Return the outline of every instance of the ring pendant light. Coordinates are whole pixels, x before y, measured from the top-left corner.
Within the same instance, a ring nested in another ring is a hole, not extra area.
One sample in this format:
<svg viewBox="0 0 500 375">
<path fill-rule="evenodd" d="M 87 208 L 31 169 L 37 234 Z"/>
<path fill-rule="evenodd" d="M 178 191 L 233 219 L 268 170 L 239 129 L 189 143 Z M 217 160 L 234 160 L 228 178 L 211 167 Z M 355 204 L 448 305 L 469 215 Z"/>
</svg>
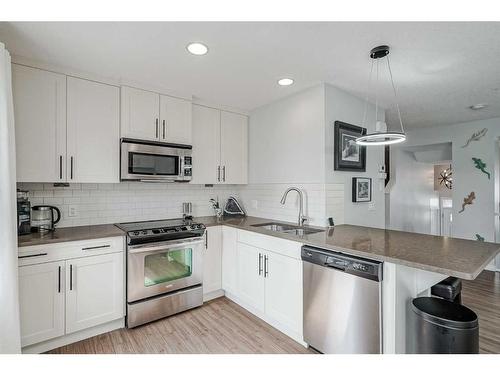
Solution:
<svg viewBox="0 0 500 375">
<path fill-rule="evenodd" d="M 369 87 L 371 84 L 374 64 L 376 60 L 376 73 L 375 96 L 375 119 L 376 123 L 375 128 L 375 132 L 361 136 L 356 139 L 356 144 L 365 146 L 388 145 L 404 142 L 406 139 L 406 134 L 405 134 L 396 92 L 389 60 L 389 46 L 384 45 L 373 48 L 370 52 L 370 56 L 372 60 L 371 68 L 369 78 Z M 401 131 L 400 132 L 388 131 L 386 123 L 378 120 L 378 94 L 377 87 L 379 79 L 379 61 L 385 57 L 386 59 L 392 87 L 394 93 Z M 365 108 L 363 117 L 362 128 L 365 124 L 368 101 L 368 93 L 365 102 Z"/>
</svg>

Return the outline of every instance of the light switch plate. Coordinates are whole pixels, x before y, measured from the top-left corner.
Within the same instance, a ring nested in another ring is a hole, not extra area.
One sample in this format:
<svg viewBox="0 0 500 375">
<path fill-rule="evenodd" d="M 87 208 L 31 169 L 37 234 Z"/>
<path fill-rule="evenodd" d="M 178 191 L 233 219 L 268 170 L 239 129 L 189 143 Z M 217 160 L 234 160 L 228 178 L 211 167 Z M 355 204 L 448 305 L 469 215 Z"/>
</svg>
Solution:
<svg viewBox="0 0 500 375">
<path fill-rule="evenodd" d="M 68 217 L 77 217 L 78 215 L 78 206 L 74 205 L 69 205 L 68 212 Z"/>
<path fill-rule="evenodd" d="M 369 203 L 368 208 L 369 211 L 375 211 L 376 209 L 375 203 Z"/>
</svg>

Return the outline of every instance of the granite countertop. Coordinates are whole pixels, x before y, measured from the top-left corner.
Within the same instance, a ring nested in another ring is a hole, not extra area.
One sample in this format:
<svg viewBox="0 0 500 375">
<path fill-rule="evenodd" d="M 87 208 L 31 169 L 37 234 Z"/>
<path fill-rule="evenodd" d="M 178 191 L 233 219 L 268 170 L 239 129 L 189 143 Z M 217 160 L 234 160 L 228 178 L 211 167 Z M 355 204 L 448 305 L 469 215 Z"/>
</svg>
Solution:
<svg viewBox="0 0 500 375">
<path fill-rule="evenodd" d="M 43 234 L 39 233 L 34 233 L 18 236 L 18 246 L 21 247 L 56 243 L 63 242 L 73 241 L 94 239 L 119 236 L 123 236 L 126 234 L 120 229 L 112 224 L 105 224 L 103 225 L 82 226 L 58 228 L 54 231 Z"/>
<path fill-rule="evenodd" d="M 195 220 L 208 226 L 215 225 L 225 225 L 254 232 L 299 242 L 305 244 L 381 261 L 385 261 L 465 279 L 471 280 L 476 278 L 500 251 L 500 244 L 413 233 L 407 232 L 349 225 L 340 225 L 330 228 L 310 227 L 325 231 L 300 237 L 290 234 L 275 232 L 251 225 L 280 221 L 252 217 L 225 219 L 217 221 L 215 217 L 200 217 Z"/>
<path fill-rule="evenodd" d="M 225 225 L 258 233 L 294 241 L 309 245 L 381 261 L 385 261 L 465 279 L 475 279 L 478 275 L 494 258 L 500 251 L 500 244 L 437 236 L 349 225 L 339 225 L 332 228 L 310 227 L 323 231 L 299 237 L 295 235 L 267 230 L 252 225 L 280 221 L 255 217 L 233 218 L 224 218 L 220 220 L 213 216 L 208 217 L 196 217 L 194 220 L 207 226 Z M 43 235 L 35 233 L 18 237 L 18 247 L 73 241 L 93 239 L 126 235 L 122 230 L 111 224 L 60 228 Z"/>
</svg>

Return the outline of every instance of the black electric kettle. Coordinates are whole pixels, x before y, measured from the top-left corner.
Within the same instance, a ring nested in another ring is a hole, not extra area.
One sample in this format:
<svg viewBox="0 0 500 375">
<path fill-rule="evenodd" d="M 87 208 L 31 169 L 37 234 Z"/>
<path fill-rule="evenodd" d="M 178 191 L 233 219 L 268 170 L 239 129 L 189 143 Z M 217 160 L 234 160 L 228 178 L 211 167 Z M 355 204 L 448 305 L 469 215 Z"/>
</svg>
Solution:
<svg viewBox="0 0 500 375">
<path fill-rule="evenodd" d="M 55 225 L 60 221 L 61 217 L 61 213 L 59 209 L 55 206 L 43 205 L 32 206 L 31 221 L 31 227 L 33 232 L 46 232 L 51 231 L 55 229 Z"/>
</svg>

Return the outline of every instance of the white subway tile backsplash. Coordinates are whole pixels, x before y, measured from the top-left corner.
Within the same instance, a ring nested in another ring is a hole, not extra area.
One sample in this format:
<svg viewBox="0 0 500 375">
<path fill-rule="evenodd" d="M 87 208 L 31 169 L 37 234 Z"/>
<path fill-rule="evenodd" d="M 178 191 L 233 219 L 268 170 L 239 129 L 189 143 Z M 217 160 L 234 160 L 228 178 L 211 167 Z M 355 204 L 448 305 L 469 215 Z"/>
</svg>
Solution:
<svg viewBox="0 0 500 375">
<path fill-rule="evenodd" d="M 59 227 L 82 225 L 88 225 L 159 219 L 177 218 L 182 216 L 182 202 L 192 202 L 194 216 L 209 216 L 215 214 L 208 199 L 218 197 L 222 206 L 230 195 L 236 196 L 243 205 L 248 215 L 277 220 L 296 222 L 298 214 L 298 195 L 291 191 L 284 206 L 279 203 L 283 194 L 290 185 L 284 184 L 217 185 L 213 187 L 206 187 L 202 185 L 123 182 L 118 184 L 72 184 L 68 187 L 55 187 L 51 184 L 27 183 L 18 184 L 19 188 L 30 191 L 30 200 L 32 204 L 45 204 L 57 206 L 63 212 Z M 336 223 L 343 223 L 344 197 L 344 184 L 293 184 L 304 192 L 304 213 L 309 219 L 309 224 L 322 226 L 326 225 L 328 216 L 333 216 Z M 79 213 L 78 217 L 68 217 L 69 205 L 76 205 Z M 257 208 L 252 207 L 252 201 L 257 201 Z"/>
</svg>

